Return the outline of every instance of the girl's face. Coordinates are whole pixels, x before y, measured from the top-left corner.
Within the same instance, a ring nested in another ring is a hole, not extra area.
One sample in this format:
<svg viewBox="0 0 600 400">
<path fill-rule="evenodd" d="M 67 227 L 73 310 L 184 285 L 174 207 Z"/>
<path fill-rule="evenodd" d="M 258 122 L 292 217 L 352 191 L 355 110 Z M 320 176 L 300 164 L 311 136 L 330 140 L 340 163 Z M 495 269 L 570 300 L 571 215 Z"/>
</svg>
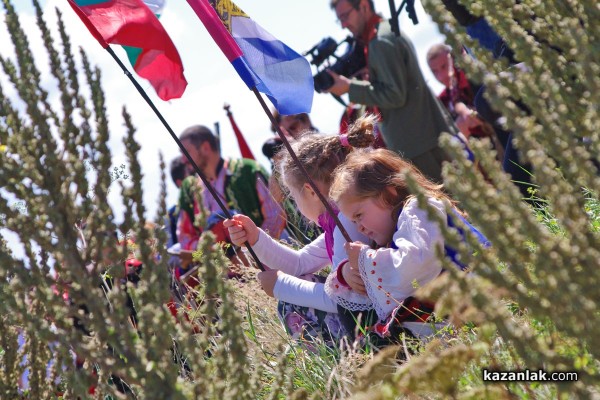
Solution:
<svg viewBox="0 0 600 400">
<path fill-rule="evenodd" d="M 319 215 L 325 212 L 325 207 L 311 187 L 307 184 L 305 184 L 299 188 L 290 187 L 289 190 L 291 196 L 294 200 L 300 212 L 308 219 L 313 222 L 317 223 Z M 327 193 L 327 191 L 323 192 L 320 193 Z"/>
<path fill-rule="evenodd" d="M 393 235 L 396 230 L 396 222 L 392 218 L 393 209 L 383 204 L 382 200 L 375 198 L 370 198 L 358 200 L 349 198 L 346 200 L 341 200 L 337 203 L 340 211 L 357 225 L 360 232 L 376 242 L 379 246 L 386 246 L 392 239 Z"/>
</svg>

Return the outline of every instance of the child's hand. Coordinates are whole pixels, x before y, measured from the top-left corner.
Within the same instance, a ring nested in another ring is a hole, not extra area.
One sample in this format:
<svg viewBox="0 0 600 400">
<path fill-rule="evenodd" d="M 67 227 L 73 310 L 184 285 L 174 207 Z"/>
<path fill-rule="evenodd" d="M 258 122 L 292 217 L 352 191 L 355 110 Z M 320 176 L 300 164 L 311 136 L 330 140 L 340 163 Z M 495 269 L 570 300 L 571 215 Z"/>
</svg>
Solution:
<svg viewBox="0 0 600 400">
<path fill-rule="evenodd" d="M 259 229 L 249 217 L 240 214 L 236 214 L 230 219 L 223 220 L 223 226 L 228 229 L 229 235 L 232 243 L 238 246 L 243 245 L 247 241 L 252 246 L 258 241 L 259 235 Z"/>
<path fill-rule="evenodd" d="M 361 294 L 366 294 L 364 283 L 360 275 L 360 272 L 358 266 L 358 258 L 363 247 L 369 247 L 361 242 L 354 242 L 350 243 L 348 242 L 344 245 L 348 258 L 348 263 L 342 267 L 342 275 L 347 284 L 355 291 Z"/>
<path fill-rule="evenodd" d="M 353 242 L 345 242 L 344 247 L 348 257 L 348 261 L 354 268 L 358 268 L 358 259 L 362 248 L 367 248 L 368 246 L 361 242 L 357 241 Z"/>
<path fill-rule="evenodd" d="M 354 291 L 361 294 L 366 295 L 366 290 L 358 268 L 354 268 L 349 262 L 342 266 L 341 265 L 342 271 L 342 275 L 347 285 Z"/>
<path fill-rule="evenodd" d="M 281 272 L 277 270 L 265 270 L 267 271 L 262 271 L 257 274 L 257 278 L 259 281 L 261 286 L 265 293 L 271 297 L 274 297 L 274 287 L 277 281 L 278 276 Z"/>
</svg>

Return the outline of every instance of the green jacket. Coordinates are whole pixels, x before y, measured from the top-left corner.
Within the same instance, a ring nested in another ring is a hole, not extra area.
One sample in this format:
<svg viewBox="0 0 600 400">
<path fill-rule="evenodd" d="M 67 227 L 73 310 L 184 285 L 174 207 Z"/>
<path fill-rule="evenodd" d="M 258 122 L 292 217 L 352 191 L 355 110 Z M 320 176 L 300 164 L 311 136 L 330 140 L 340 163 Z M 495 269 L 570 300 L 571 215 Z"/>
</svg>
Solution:
<svg viewBox="0 0 600 400">
<path fill-rule="evenodd" d="M 428 86 L 420 70 L 415 50 L 409 39 L 405 35 L 396 36 L 392 33 L 388 20 L 379 23 L 377 36 L 368 43 L 368 57 L 369 81 L 351 80 L 349 97 L 352 102 L 378 107 L 382 116 L 381 129 L 387 148 L 395 151 L 404 157 L 410 159 L 418 156 L 438 146 L 438 137 L 442 131 L 456 133 L 456 127 Z"/>
</svg>

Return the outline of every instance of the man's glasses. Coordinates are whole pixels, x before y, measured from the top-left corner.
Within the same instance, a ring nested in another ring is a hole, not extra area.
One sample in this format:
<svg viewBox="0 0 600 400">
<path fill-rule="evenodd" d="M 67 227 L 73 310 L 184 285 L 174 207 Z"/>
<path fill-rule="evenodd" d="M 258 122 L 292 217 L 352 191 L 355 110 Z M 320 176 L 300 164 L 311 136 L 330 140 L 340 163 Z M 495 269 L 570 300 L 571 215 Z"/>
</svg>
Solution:
<svg viewBox="0 0 600 400">
<path fill-rule="evenodd" d="M 348 19 L 350 15 L 353 11 L 356 11 L 356 9 L 352 7 L 347 11 L 338 15 L 338 19 L 339 23 L 345 23 Z"/>
</svg>

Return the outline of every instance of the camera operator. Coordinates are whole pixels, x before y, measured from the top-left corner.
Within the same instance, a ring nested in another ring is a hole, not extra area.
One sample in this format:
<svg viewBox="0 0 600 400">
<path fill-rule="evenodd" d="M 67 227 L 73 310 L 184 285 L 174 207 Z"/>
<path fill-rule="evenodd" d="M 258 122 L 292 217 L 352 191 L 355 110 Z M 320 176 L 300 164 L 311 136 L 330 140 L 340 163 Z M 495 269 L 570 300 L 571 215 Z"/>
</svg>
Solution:
<svg viewBox="0 0 600 400">
<path fill-rule="evenodd" d="M 414 48 L 409 39 L 402 34 L 395 36 L 388 21 L 376 14 L 372 0 L 331 0 L 330 4 L 342 26 L 350 31 L 355 39 L 364 44 L 368 70 L 368 82 L 349 78 L 330 71 L 335 83 L 326 91 L 338 96 L 348 93 L 350 102 L 377 107 L 381 116 L 381 130 L 386 146 L 413 162 L 422 172 L 434 181 L 441 182 L 441 164 L 449 158 L 438 145 L 438 137 L 442 131 L 454 133 L 458 131 L 429 88 L 420 70 Z"/>
</svg>

